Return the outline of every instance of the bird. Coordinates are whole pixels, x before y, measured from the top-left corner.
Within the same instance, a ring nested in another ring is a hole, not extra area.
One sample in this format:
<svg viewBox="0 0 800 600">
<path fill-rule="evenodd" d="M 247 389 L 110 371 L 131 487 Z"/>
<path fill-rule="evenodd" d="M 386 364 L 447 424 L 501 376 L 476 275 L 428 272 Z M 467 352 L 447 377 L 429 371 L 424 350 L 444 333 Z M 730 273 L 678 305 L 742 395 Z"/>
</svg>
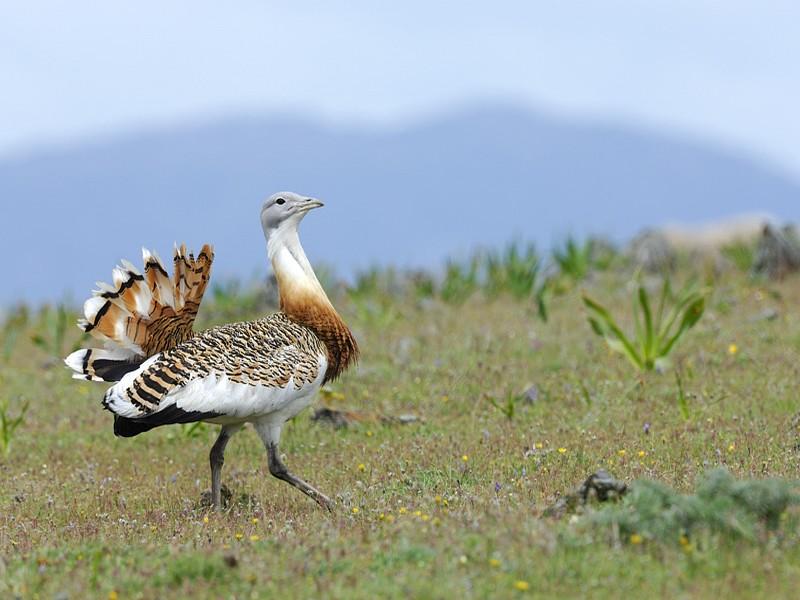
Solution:
<svg viewBox="0 0 800 600">
<path fill-rule="evenodd" d="M 260 220 L 279 293 L 279 311 L 256 320 L 230 323 L 197 332 L 192 327 L 209 280 L 214 256 L 213 247 L 206 243 L 196 257 L 183 246 L 175 246 L 171 280 L 158 254 L 143 248 L 143 272 L 124 259 L 112 272 L 113 284 L 99 283 L 83 307 L 84 317 L 77 322 L 80 328 L 104 344 L 102 348 L 81 348 L 64 359 L 76 379 L 113 382 L 102 397 L 102 406 L 114 415 L 114 435 L 129 438 L 163 425 L 202 421 L 222 426 L 210 453 L 211 484 L 210 501 L 214 509 L 222 509 L 221 478 L 225 450 L 230 438 L 250 422 L 266 448 L 269 473 L 295 487 L 326 509 L 333 510 L 334 501 L 286 468 L 278 448 L 284 424 L 310 405 L 321 385 L 336 379 L 359 359 L 359 348 L 355 337 L 326 294 L 300 244 L 299 224 L 311 210 L 324 206 L 320 200 L 291 192 L 279 192 L 266 199 L 261 206 Z"/>
</svg>

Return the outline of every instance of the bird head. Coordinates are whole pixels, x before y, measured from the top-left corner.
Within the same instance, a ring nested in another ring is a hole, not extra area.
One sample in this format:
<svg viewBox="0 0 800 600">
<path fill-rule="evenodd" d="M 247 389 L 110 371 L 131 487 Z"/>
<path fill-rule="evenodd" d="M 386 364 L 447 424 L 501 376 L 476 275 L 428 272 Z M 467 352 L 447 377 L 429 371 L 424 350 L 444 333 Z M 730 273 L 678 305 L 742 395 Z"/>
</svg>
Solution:
<svg viewBox="0 0 800 600">
<path fill-rule="evenodd" d="M 263 229 L 268 239 L 279 232 L 296 229 L 300 222 L 310 210 L 323 206 L 321 201 L 291 192 L 279 192 L 269 197 L 263 204 L 260 217 Z"/>
</svg>

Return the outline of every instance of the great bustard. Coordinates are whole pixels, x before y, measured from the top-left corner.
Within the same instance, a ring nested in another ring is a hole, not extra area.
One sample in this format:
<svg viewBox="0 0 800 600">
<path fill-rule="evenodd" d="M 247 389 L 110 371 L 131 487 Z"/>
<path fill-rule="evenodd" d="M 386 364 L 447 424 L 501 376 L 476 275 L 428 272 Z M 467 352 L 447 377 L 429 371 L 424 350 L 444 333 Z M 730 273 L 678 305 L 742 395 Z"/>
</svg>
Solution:
<svg viewBox="0 0 800 600">
<path fill-rule="evenodd" d="M 358 358 L 358 347 L 352 333 L 332 305 L 319 282 L 301 246 L 298 235 L 298 224 L 310 210 L 322 206 L 320 201 L 284 191 L 268 198 L 261 208 L 261 221 L 280 294 L 280 312 L 255 321 L 232 323 L 196 333 L 191 329 L 210 275 L 214 251 L 206 244 L 196 258 L 182 247 L 175 249 L 172 282 L 158 256 L 143 249 L 144 273 L 125 260 L 113 272 L 114 285 L 101 284 L 84 306 L 85 319 L 78 325 L 104 343 L 105 349 L 79 349 L 64 360 L 78 379 L 118 382 L 106 391 L 102 404 L 114 414 L 114 434 L 129 438 L 161 425 L 204 421 L 223 425 L 210 453 L 212 505 L 221 507 L 221 473 L 227 441 L 246 423 L 251 422 L 266 447 L 270 473 L 298 488 L 325 508 L 332 508 L 332 500 L 288 470 L 279 455 L 279 440 L 284 423 L 308 406 L 321 385 L 337 377 Z"/>
</svg>

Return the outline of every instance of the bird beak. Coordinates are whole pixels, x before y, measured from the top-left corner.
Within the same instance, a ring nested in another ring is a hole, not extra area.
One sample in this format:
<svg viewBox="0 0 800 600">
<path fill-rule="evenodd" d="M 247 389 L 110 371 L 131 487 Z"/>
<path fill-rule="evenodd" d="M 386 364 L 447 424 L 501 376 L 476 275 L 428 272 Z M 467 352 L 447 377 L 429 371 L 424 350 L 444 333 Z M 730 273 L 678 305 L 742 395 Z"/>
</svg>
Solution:
<svg viewBox="0 0 800 600">
<path fill-rule="evenodd" d="M 324 203 L 316 199 L 312 198 L 308 198 L 305 202 L 298 207 L 301 212 L 307 212 L 313 209 L 318 208 L 324 206 Z"/>
</svg>

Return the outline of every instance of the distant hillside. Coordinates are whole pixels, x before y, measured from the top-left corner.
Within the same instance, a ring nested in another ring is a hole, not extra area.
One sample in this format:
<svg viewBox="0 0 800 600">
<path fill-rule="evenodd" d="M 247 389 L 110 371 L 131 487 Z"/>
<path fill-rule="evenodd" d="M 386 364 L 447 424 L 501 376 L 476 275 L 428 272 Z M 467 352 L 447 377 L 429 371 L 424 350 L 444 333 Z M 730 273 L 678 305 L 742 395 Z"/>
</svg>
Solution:
<svg viewBox="0 0 800 600">
<path fill-rule="evenodd" d="M 568 233 L 598 232 L 620 239 L 647 225 L 669 222 L 696 222 L 754 211 L 770 213 L 785 219 L 800 219 L 800 184 L 745 156 L 693 142 L 609 125 L 566 121 L 506 108 L 485 108 L 427 121 L 396 132 L 335 131 L 311 122 L 287 118 L 243 118 L 128 136 L 0 162 L 0 196 L 5 213 L 1 246 L 7 272 L 0 293 L 0 305 L 19 299 L 82 298 L 96 279 L 107 279 L 116 260 L 125 256 L 138 261 L 141 244 L 169 254 L 174 239 L 198 246 L 207 240 L 217 246 L 217 275 L 248 275 L 266 271 L 264 245 L 257 216 L 262 197 L 277 190 L 291 189 L 323 198 L 328 206 L 304 222 L 304 242 L 313 260 L 331 264 L 342 274 L 375 262 L 408 265 L 437 265 L 446 255 L 520 236 L 545 244 Z"/>
</svg>

